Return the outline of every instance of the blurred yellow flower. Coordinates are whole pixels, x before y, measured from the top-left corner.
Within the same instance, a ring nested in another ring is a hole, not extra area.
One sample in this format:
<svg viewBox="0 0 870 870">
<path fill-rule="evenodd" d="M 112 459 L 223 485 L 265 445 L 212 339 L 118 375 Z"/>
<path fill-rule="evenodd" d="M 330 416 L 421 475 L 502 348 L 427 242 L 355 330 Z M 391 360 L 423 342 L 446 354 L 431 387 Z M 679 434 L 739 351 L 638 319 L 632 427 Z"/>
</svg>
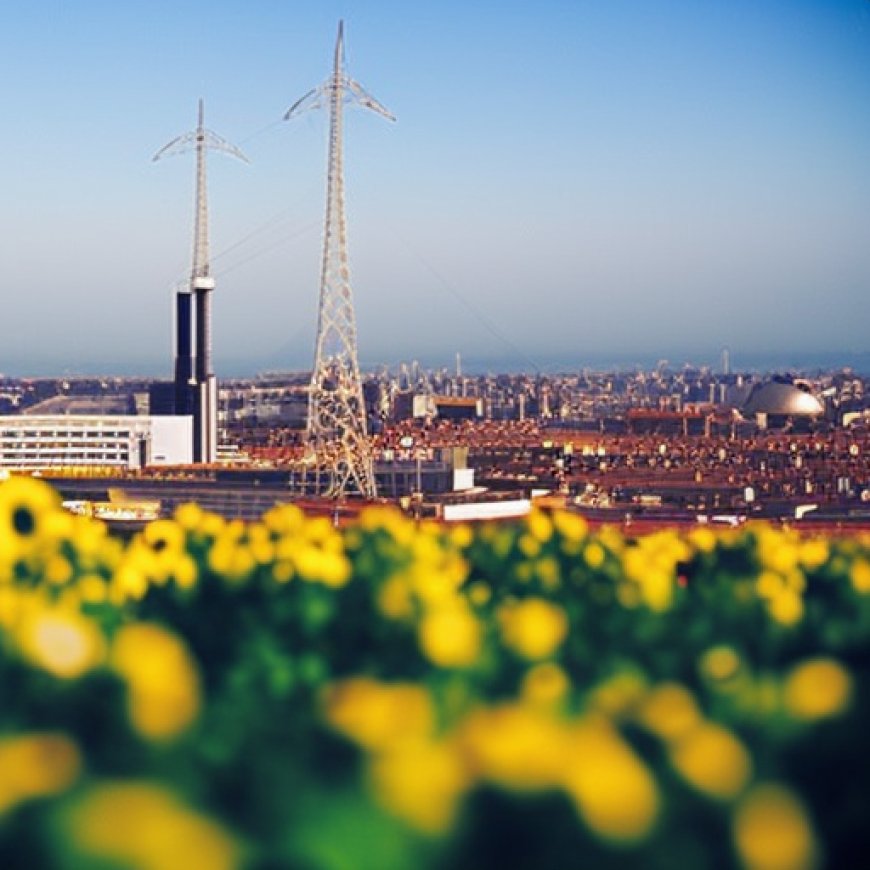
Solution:
<svg viewBox="0 0 870 870">
<path fill-rule="evenodd" d="M 51 555 L 44 565 L 42 571 L 44 579 L 51 585 L 60 586 L 67 584 L 72 578 L 74 574 L 74 570 L 72 565 L 69 560 L 62 555 L 58 554 Z"/>
<path fill-rule="evenodd" d="M 561 571 L 559 563 L 556 559 L 551 556 L 544 556 L 537 559 L 534 566 L 537 575 L 543 587 L 551 592 L 558 589 L 561 584 Z"/>
<path fill-rule="evenodd" d="M 184 553 L 175 560 L 171 568 L 171 576 L 177 585 L 183 589 L 189 589 L 196 585 L 199 574 L 199 569 L 195 560 L 189 554 Z"/>
<path fill-rule="evenodd" d="M 22 594 L 20 590 L 13 586 L 0 583 L 0 629 L 10 630 L 15 626 L 20 617 L 22 606 Z"/>
<path fill-rule="evenodd" d="M 115 637 L 111 655 L 112 665 L 128 684 L 128 713 L 133 727 L 144 737 L 154 740 L 172 739 L 190 726 L 197 716 L 200 708 L 200 684 L 198 670 L 185 644 L 176 636 L 157 624 L 139 623 L 123 627 Z"/>
<path fill-rule="evenodd" d="M 660 532 L 639 539 L 634 545 L 626 548 L 623 557 L 623 569 L 627 578 L 637 584 L 643 602 L 652 610 L 660 612 L 668 609 L 672 604 L 677 563 L 682 559 L 688 558 L 689 551 L 684 542 L 669 532 Z M 630 603 L 623 592 L 623 598 L 626 604 Z"/>
<path fill-rule="evenodd" d="M 540 598 L 532 597 L 504 604 L 497 613 L 505 645 L 524 658 L 534 661 L 551 656 L 566 638 L 568 631 L 568 620 L 563 607 Z"/>
<path fill-rule="evenodd" d="M 642 673 L 633 669 L 624 669 L 608 678 L 593 688 L 587 695 L 587 703 L 590 709 L 602 713 L 611 718 L 617 718 L 627 714 L 636 709 L 646 697 L 648 690 L 648 682 Z"/>
<path fill-rule="evenodd" d="M 535 537 L 527 532 L 519 536 L 517 543 L 519 549 L 522 555 L 528 560 L 533 559 L 540 554 L 542 546 L 540 541 Z"/>
<path fill-rule="evenodd" d="M 65 510 L 47 510 L 42 514 L 39 533 L 40 537 L 54 548 L 62 541 L 75 541 L 77 550 L 80 538 L 84 550 L 92 546 L 96 535 L 105 534 L 105 524 L 86 517 L 75 516 Z"/>
<path fill-rule="evenodd" d="M 213 540 L 220 536 L 229 524 L 229 522 L 221 516 L 217 514 L 200 510 L 197 523 L 193 528 L 187 529 L 195 538 L 209 540 Z M 182 525 L 184 517 L 180 517 L 177 513 L 176 515 Z M 183 505 L 179 510 L 186 507 Z"/>
<path fill-rule="evenodd" d="M 799 547 L 799 559 L 800 563 L 805 569 L 814 570 L 822 566 L 828 560 L 830 553 L 829 546 L 826 540 L 819 538 L 814 538 L 808 540 L 802 541 Z"/>
<path fill-rule="evenodd" d="M 205 512 L 199 504 L 193 502 L 189 502 L 180 505 L 176 508 L 173 515 L 175 521 L 179 527 L 187 532 L 194 532 L 199 530 L 205 516 Z"/>
<path fill-rule="evenodd" d="M 710 528 L 695 528 L 688 533 L 687 538 L 690 544 L 700 552 L 710 554 L 715 548 L 717 539 L 715 534 Z"/>
<path fill-rule="evenodd" d="M 775 621 L 787 627 L 795 625 L 802 619 L 804 611 L 803 599 L 798 592 L 791 588 L 786 587 L 768 600 L 768 612 Z"/>
<path fill-rule="evenodd" d="M 790 714 L 798 719 L 813 720 L 840 714 L 849 705 L 852 693 L 852 681 L 850 675 L 839 662 L 828 658 L 816 658 L 802 663 L 793 668 L 786 678 L 783 691 L 783 701 Z"/>
<path fill-rule="evenodd" d="M 272 577 L 276 583 L 283 584 L 292 580 L 295 575 L 295 570 L 292 562 L 285 560 L 276 560 L 273 564 L 271 569 Z"/>
<path fill-rule="evenodd" d="M 18 640 L 23 654 L 37 666 L 60 678 L 74 679 L 103 663 L 105 653 L 105 644 L 103 636 L 93 621 L 72 609 L 60 607 L 46 607 L 29 611 L 19 627 Z"/>
<path fill-rule="evenodd" d="M 732 646 L 722 644 L 711 648 L 704 652 L 699 661 L 699 668 L 703 676 L 718 682 L 730 680 L 737 675 L 741 667 L 741 658 Z"/>
<path fill-rule="evenodd" d="M 31 799 L 58 794 L 70 787 L 78 778 L 82 764 L 79 752 L 75 744 L 65 735 L 48 733 L 31 733 L 0 738 L 0 816 L 20 803 Z"/>
<path fill-rule="evenodd" d="M 95 860 L 143 870 L 232 870 L 242 865 L 242 853 L 236 840 L 218 823 L 187 805 L 166 788 L 146 782 L 121 781 L 101 783 L 92 787 L 71 806 L 66 817 L 67 835 L 75 851 Z"/>
<path fill-rule="evenodd" d="M 65 512 L 56 512 L 45 518 L 53 523 L 63 516 L 63 525 L 70 524 L 63 536 L 59 535 L 56 548 L 74 561 L 78 573 L 96 572 L 105 569 L 111 569 L 117 561 L 122 547 L 121 541 L 109 537 L 106 523 L 83 516 L 74 516 Z"/>
<path fill-rule="evenodd" d="M 364 677 L 357 677 L 334 683 L 325 690 L 322 702 L 325 719 L 332 727 L 368 750 L 384 750 L 404 740 L 428 735 L 434 727 L 434 713 L 430 697 L 425 688 L 411 683 L 383 683 Z"/>
<path fill-rule="evenodd" d="M 303 580 L 313 582 L 324 582 L 328 585 L 339 586 L 343 585 L 349 578 L 350 573 L 349 564 L 341 557 L 310 544 L 300 542 L 293 555 L 293 560 L 299 577 Z"/>
<path fill-rule="evenodd" d="M 457 591 L 467 576 L 468 566 L 465 560 L 459 555 L 445 550 L 430 540 L 424 545 L 417 545 L 413 548 L 414 562 L 399 575 L 408 581 L 414 592 L 425 606 L 437 606 L 455 599 Z"/>
<path fill-rule="evenodd" d="M 148 547 L 158 553 L 169 550 L 173 554 L 181 552 L 185 546 L 186 539 L 183 527 L 178 522 L 168 519 L 158 519 L 147 524 L 141 532 L 141 539 Z"/>
<path fill-rule="evenodd" d="M 144 550 L 137 551 L 131 547 L 125 554 L 121 563 L 115 570 L 111 582 L 111 598 L 116 604 L 121 604 L 130 599 L 138 600 L 145 596 L 148 589 L 148 573 L 150 562 Z"/>
<path fill-rule="evenodd" d="M 653 611 L 660 612 L 669 609 L 673 602 L 674 586 L 674 575 L 672 571 L 659 569 L 648 571 L 639 583 L 644 603 Z"/>
<path fill-rule="evenodd" d="M 512 566 L 513 575 L 517 582 L 524 584 L 530 584 L 535 575 L 534 561 L 530 559 L 527 560 L 520 560 Z"/>
<path fill-rule="evenodd" d="M 246 541 L 252 555 L 258 564 L 265 565 L 274 560 L 276 553 L 270 530 L 262 523 L 257 522 L 248 524 L 246 531 Z"/>
<path fill-rule="evenodd" d="M 616 525 L 606 524 L 597 530 L 596 537 L 602 546 L 614 554 L 621 554 L 625 548 L 627 540 Z"/>
<path fill-rule="evenodd" d="M 738 854 L 747 870 L 809 870 L 816 865 L 817 851 L 812 826 L 801 803 L 787 788 L 774 784 L 763 784 L 755 787 L 745 796 L 737 808 L 733 820 L 733 834 Z"/>
<path fill-rule="evenodd" d="M 526 525 L 530 535 L 536 540 L 542 544 L 548 542 L 553 534 L 553 523 L 548 515 L 544 512 L 537 508 L 533 508 L 528 515 L 526 519 Z"/>
<path fill-rule="evenodd" d="M 756 537 L 759 559 L 763 567 L 784 575 L 788 573 L 797 567 L 800 555 L 798 538 L 792 533 L 777 530 L 769 526 L 759 525 L 756 529 Z"/>
<path fill-rule="evenodd" d="M 567 731 L 560 720 L 541 710 L 518 704 L 506 704 L 496 707 L 473 710 L 461 724 L 458 735 L 461 747 L 471 771 L 482 778 L 506 788 L 517 790 L 539 790 L 557 787 L 560 783 L 565 761 Z"/>
<path fill-rule="evenodd" d="M 768 570 L 760 572 L 756 580 L 756 592 L 759 597 L 767 599 L 772 598 L 779 594 L 785 587 L 784 581 L 782 577 L 779 573 Z"/>
<path fill-rule="evenodd" d="M 247 543 L 242 540 L 244 528 L 240 521 L 233 521 L 227 525 L 214 542 L 208 551 L 207 559 L 209 568 L 227 582 L 236 585 L 241 584 L 248 580 L 255 569 L 257 563 Z"/>
<path fill-rule="evenodd" d="M 569 746 L 561 765 L 561 778 L 566 791 L 573 800 L 582 819 L 595 834 L 608 840 L 630 843 L 643 839 L 651 832 L 659 812 L 660 800 L 657 784 L 648 768 L 621 736 L 605 719 L 590 718 L 577 724 L 571 729 Z"/>
<path fill-rule="evenodd" d="M 588 524 L 583 517 L 577 514 L 562 510 L 556 510 L 552 516 L 552 521 L 556 531 L 563 538 L 562 547 L 569 552 L 579 553 L 579 549 L 571 547 L 565 548 L 566 543 L 578 544 L 588 535 Z"/>
<path fill-rule="evenodd" d="M 863 558 L 857 558 L 852 564 L 849 573 L 851 582 L 854 589 L 861 594 L 870 594 L 870 562 Z"/>
<path fill-rule="evenodd" d="M 428 612 L 421 619 L 418 629 L 418 640 L 422 653 L 434 664 L 441 667 L 464 667 L 474 664 L 478 659 L 482 643 L 482 626 L 465 604 L 458 601 L 456 604 L 446 604 Z"/>
<path fill-rule="evenodd" d="M 374 757 L 369 764 L 369 776 L 372 789 L 382 806 L 424 833 L 432 835 L 446 832 L 454 821 L 458 803 L 469 783 L 468 773 L 454 746 L 450 743 L 413 740 L 404 742 Z"/>
<path fill-rule="evenodd" d="M 694 697 L 688 689 L 676 683 L 662 683 L 650 691 L 639 707 L 637 714 L 638 721 L 651 732 L 666 741 L 674 741 L 680 739 L 693 730 L 701 723 L 702 717 Z"/>
<path fill-rule="evenodd" d="M 521 693 L 522 699 L 534 705 L 547 706 L 554 704 L 563 699 L 570 689 L 570 681 L 562 668 L 552 662 L 545 662 L 531 667 L 523 677 L 521 685 Z"/>
<path fill-rule="evenodd" d="M 604 548 L 596 541 L 591 541 L 583 550 L 583 558 L 587 565 L 594 570 L 600 568 L 604 563 L 606 554 Z"/>
<path fill-rule="evenodd" d="M 462 523 L 457 523 L 450 526 L 449 536 L 451 544 L 458 549 L 465 549 L 474 541 L 474 534 L 472 529 L 468 524 Z"/>
<path fill-rule="evenodd" d="M 199 571 L 196 563 L 186 550 L 186 534 L 183 526 L 177 520 L 161 519 L 148 524 L 127 550 L 126 564 L 133 564 L 127 579 L 133 598 L 141 597 L 139 588 L 135 581 L 137 574 L 147 583 L 163 585 L 172 579 L 182 588 L 190 588 L 196 583 Z"/>
<path fill-rule="evenodd" d="M 108 597 L 108 583 L 103 577 L 96 574 L 86 574 L 78 580 L 77 589 L 82 601 L 88 604 L 97 604 L 105 602 Z"/>
<path fill-rule="evenodd" d="M 807 584 L 806 575 L 798 569 L 795 569 L 784 576 L 784 583 L 787 588 L 797 593 L 802 594 L 806 591 Z"/>
<path fill-rule="evenodd" d="M 267 529 L 276 535 L 281 536 L 298 534 L 305 521 L 304 513 L 298 506 L 291 504 L 281 504 L 270 509 L 262 516 L 262 522 Z"/>
<path fill-rule="evenodd" d="M 410 544 L 415 536 L 415 526 L 397 509 L 393 507 L 379 507 L 368 507 L 361 512 L 359 519 L 359 528 L 369 532 L 384 531 L 398 542 L 404 544 Z"/>
<path fill-rule="evenodd" d="M 394 575 L 380 586 L 376 595 L 376 603 L 381 614 L 388 618 L 397 620 L 410 618 L 414 612 L 413 600 L 410 587 L 404 576 Z"/>
<path fill-rule="evenodd" d="M 471 603 L 477 606 L 482 606 L 487 604 L 492 598 L 492 589 L 490 585 L 483 581 L 475 581 L 469 585 L 467 592 L 468 598 Z"/>
<path fill-rule="evenodd" d="M 672 744 L 669 752 L 671 763 L 684 779 L 701 792 L 718 799 L 731 799 L 737 796 L 747 783 L 752 773 L 751 757 L 743 745 L 731 732 L 720 726 L 712 723 L 702 723 Z"/>
</svg>

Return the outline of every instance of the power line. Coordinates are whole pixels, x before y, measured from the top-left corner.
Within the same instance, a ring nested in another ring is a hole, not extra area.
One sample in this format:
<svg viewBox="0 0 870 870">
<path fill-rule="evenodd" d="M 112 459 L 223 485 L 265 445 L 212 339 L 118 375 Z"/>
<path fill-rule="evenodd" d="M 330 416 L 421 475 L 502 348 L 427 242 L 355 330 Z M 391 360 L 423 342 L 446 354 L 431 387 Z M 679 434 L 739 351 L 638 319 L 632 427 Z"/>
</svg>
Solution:
<svg viewBox="0 0 870 870">
<path fill-rule="evenodd" d="M 282 124 L 283 119 L 279 118 L 278 119 L 268 124 L 252 133 L 244 139 L 240 140 L 240 144 L 245 144 L 257 138 Z"/>
<path fill-rule="evenodd" d="M 462 295 L 458 289 L 427 260 L 400 234 L 394 230 L 393 232 L 397 239 L 403 243 L 409 251 L 430 273 L 438 281 L 442 288 L 447 290 L 462 306 L 466 308 L 491 335 L 506 346 L 519 358 L 532 368 L 536 374 L 540 374 L 540 367 L 521 349 L 492 323 L 482 310 Z"/>
<path fill-rule="evenodd" d="M 266 246 L 258 250 L 252 254 L 216 273 L 216 277 L 225 275 L 250 262 L 257 259 L 272 250 L 279 247 L 308 233 L 319 226 L 319 222 L 312 222 L 291 235 L 285 236 Z"/>
</svg>

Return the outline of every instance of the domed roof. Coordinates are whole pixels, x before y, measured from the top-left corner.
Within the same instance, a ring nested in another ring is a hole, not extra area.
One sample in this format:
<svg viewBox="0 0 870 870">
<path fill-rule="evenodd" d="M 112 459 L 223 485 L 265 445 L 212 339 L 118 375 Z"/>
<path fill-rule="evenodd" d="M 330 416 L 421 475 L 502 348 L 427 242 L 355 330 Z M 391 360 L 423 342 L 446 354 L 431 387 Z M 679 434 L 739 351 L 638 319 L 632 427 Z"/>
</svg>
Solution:
<svg viewBox="0 0 870 870">
<path fill-rule="evenodd" d="M 824 410 L 822 403 L 811 393 L 808 385 L 803 382 L 793 382 L 785 379 L 777 378 L 773 380 L 755 385 L 744 402 L 742 409 L 743 415 L 752 415 L 758 413 L 795 416 L 817 416 L 822 414 Z"/>
</svg>

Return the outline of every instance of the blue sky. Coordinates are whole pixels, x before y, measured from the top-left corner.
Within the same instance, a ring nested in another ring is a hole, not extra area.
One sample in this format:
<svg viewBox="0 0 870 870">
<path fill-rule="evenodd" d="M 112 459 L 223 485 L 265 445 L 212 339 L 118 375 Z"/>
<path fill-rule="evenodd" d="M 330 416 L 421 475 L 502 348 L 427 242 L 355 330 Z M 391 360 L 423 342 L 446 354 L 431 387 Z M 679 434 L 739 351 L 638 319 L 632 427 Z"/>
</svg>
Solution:
<svg viewBox="0 0 870 870">
<path fill-rule="evenodd" d="M 348 70 L 398 116 L 395 125 L 362 110 L 349 111 L 346 129 L 348 233 L 362 363 L 367 366 L 404 358 L 451 365 L 457 350 L 467 359 L 584 365 L 602 358 L 715 361 L 726 344 L 736 365 L 741 355 L 867 351 L 870 316 L 870 2 L 864 0 L 543 0 L 539 2 L 359 2 L 30 0 L 0 9 L 0 86 L 5 124 L 0 180 L 0 372 L 170 372 L 172 287 L 189 269 L 193 189 L 192 157 L 150 163 L 157 148 L 195 125 L 196 100 L 205 98 L 207 126 L 244 148 L 250 167 L 215 154 L 209 161 L 213 268 L 219 284 L 213 301 L 217 374 L 307 366 L 313 353 L 325 185 L 327 117 L 313 114 L 281 124 L 285 108 L 328 74 L 337 20 L 345 18 Z"/>
</svg>

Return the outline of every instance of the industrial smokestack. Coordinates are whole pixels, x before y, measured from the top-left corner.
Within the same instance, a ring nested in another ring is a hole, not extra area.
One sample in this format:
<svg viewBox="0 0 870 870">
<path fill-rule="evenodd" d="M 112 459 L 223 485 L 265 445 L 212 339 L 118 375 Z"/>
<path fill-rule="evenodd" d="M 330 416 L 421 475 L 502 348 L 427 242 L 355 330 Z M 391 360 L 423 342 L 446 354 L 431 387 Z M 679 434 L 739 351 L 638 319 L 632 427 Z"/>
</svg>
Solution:
<svg viewBox="0 0 870 870">
<path fill-rule="evenodd" d="M 174 412 L 179 415 L 187 415 L 192 413 L 191 393 L 190 386 L 194 371 L 194 361 L 192 351 L 192 295 L 187 289 L 176 292 L 176 350 L 174 376 Z"/>
</svg>

